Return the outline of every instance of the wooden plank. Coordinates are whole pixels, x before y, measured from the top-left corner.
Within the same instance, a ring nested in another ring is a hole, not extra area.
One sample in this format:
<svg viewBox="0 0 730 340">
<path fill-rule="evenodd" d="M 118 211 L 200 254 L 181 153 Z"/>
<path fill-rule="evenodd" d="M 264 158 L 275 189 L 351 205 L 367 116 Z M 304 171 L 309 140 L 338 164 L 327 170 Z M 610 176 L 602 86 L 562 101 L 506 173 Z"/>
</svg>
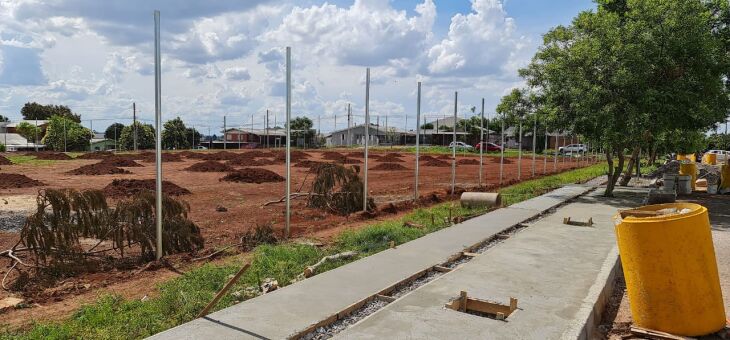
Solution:
<svg viewBox="0 0 730 340">
<path fill-rule="evenodd" d="M 437 265 L 432 268 L 436 271 L 446 273 L 452 271 L 452 269 L 450 268 Z"/>
<path fill-rule="evenodd" d="M 479 255 L 478 253 L 466 252 L 462 252 L 462 255 L 468 257 L 475 257 Z"/>
<path fill-rule="evenodd" d="M 509 306 L 482 300 L 471 298 L 467 300 L 467 304 L 466 308 L 469 310 L 496 315 L 498 313 L 502 313 L 506 316 L 509 316 L 514 310 Z"/>
<path fill-rule="evenodd" d="M 673 340 L 688 340 L 694 338 L 678 336 L 668 333 L 663 332 L 649 329 L 635 326 L 631 326 L 630 330 L 632 334 L 633 334 L 649 338 L 650 339 Z"/>
</svg>

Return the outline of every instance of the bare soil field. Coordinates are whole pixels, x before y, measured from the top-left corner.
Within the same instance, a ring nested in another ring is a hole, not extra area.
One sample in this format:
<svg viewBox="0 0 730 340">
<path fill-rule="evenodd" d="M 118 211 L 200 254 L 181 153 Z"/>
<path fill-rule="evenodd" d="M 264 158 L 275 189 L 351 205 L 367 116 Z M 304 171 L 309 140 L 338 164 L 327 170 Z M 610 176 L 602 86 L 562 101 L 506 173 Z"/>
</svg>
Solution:
<svg viewBox="0 0 730 340">
<path fill-rule="evenodd" d="M 278 233 L 283 233 L 284 203 L 265 203 L 281 200 L 285 191 L 285 181 L 247 180 L 260 175 L 250 169 L 265 169 L 262 176 L 285 176 L 285 165 L 282 151 L 251 150 L 242 151 L 177 152 L 163 157 L 163 179 L 182 189 L 180 198 L 190 204 L 189 218 L 199 226 L 205 239 L 205 250 L 237 243 L 244 233 L 258 225 L 271 224 Z M 154 156 L 149 153 L 112 155 L 106 154 L 88 154 L 69 161 L 55 155 L 50 158 L 60 159 L 50 164 L 31 164 L 3 165 L 0 170 L 0 204 L 9 199 L 17 204 L 20 197 L 31 210 L 35 205 L 35 195 L 43 188 L 97 189 L 117 194 L 126 184 L 137 180 L 132 191 L 152 185 L 155 174 Z M 304 199 L 292 199 L 292 237 L 316 238 L 326 243 L 343 230 L 394 217 L 413 207 L 414 170 L 415 156 L 409 153 L 369 152 L 369 193 L 381 210 L 377 214 L 341 216 L 317 209 L 307 208 Z M 52 319 L 69 315 L 75 308 L 96 298 L 102 292 L 114 292 L 126 297 L 137 298 L 154 293 L 154 283 L 176 275 L 164 267 L 154 272 L 135 273 L 136 269 L 91 273 L 68 279 L 53 291 L 24 297 L 33 308 L 11 310 L 3 313 L 3 324 L 16 325 L 26 324 L 33 319 Z M 348 150 L 308 151 L 292 154 L 292 164 L 301 163 L 292 167 L 292 192 L 308 192 L 314 177 L 311 167 L 321 163 L 340 163 L 364 168 L 362 152 Z M 451 184 L 451 157 L 422 155 L 419 185 L 421 204 L 434 203 L 427 197 L 438 197 L 440 201 L 450 199 L 447 194 Z M 478 154 L 461 155 L 457 155 L 456 185 L 462 190 L 478 186 Z M 493 154 L 484 157 L 484 190 L 496 190 L 499 180 L 499 157 Z M 19 227 L 0 229 L 0 250 L 9 249 L 17 242 Z M 517 183 L 517 158 L 512 158 L 504 167 L 504 185 Z M 183 254 L 170 258 L 175 268 L 184 269 L 190 265 L 193 255 Z M 532 179 L 532 159 L 527 157 L 522 160 L 521 180 Z M 557 172 L 577 167 L 577 160 L 557 161 Z M 0 262 L 0 278 L 8 271 L 9 260 L 2 258 Z M 539 156 L 536 163 L 536 176 L 543 176 L 543 159 Z M 108 167 L 122 168 L 126 173 L 106 174 Z M 545 174 L 553 174 L 553 159 L 549 157 Z M 10 295 L 6 290 L 0 290 L 0 299 Z M 3 177 L 24 184 L 16 187 Z M 198 163 L 203 172 L 190 171 Z M 226 176 L 231 176 L 231 167 L 234 181 L 222 180 Z M 23 174 L 28 180 L 9 174 Z M 90 173 L 78 172 L 79 167 Z"/>
</svg>

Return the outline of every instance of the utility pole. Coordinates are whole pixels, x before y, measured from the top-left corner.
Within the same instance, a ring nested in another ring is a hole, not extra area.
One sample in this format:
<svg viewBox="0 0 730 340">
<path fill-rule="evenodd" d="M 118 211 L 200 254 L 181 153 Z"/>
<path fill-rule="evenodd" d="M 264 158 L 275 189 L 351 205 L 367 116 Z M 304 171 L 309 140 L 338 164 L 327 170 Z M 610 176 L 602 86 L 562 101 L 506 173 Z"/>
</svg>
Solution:
<svg viewBox="0 0 730 340">
<path fill-rule="evenodd" d="M 367 199 L 368 201 L 368 152 L 370 120 L 369 111 L 369 99 L 370 77 L 370 68 L 366 68 L 366 85 L 365 108 L 365 130 L 364 137 L 365 135 L 364 146 L 364 156 L 363 179 L 363 211 L 367 211 L 368 204 Z"/>
<path fill-rule="evenodd" d="M 501 121 L 501 147 L 500 145 L 501 153 L 500 161 L 499 174 L 499 183 L 500 187 L 502 186 L 503 182 L 503 171 L 505 147 L 505 138 L 504 134 L 505 126 L 506 113 L 503 113 L 503 115 Z"/>
<path fill-rule="evenodd" d="M 457 128 L 456 124 L 457 120 L 458 95 L 458 92 L 455 92 L 454 109 L 454 125 L 452 131 L 453 138 L 452 157 L 451 192 L 452 197 L 455 192 L 455 182 L 456 182 L 455 178 L 456 174 L 456 148 L 457 136 L 456 132 Z"/>
<path fill-rule="evenodd" d="M 64 152 L 67 152 L 67 140 L 66 123 L 66 119 L 63 120 L 64 136 Z M 115 149 L 116 147 L 116 141 L 115 143 Z"/>
<path fill-rule="evenodd" d="M 156 222 L 157 229 L 156 238 L 156 256 L 158 260 L 163 256 L 162 229 L 162 175 L 161 134 L 161 71 L 160 40 L 160 11 L 154 11 L 155 27 L 155 103 L 156 137 L 155 141 L 156 145 Z"/>
<path fill-rule="evenodd" d="M 192 131 L 191 129 L 192 139 L 191 150 L 194 150 L 195 148 L 195 127 L 196 126 L 192 125 Z"/>
<path fill-rule="evenodd" d="M 389 140 L 388 136 L 389 134 L 388 125 L 388 117 L 386 114 L 385 119 L 385 139 L 387 144 Z"/>
<path fill-rule="evenodd" d="M 93 120 L 91 120 L 90 121 L 91 139 L 90 138 L 89 145 L 89 151 L 93 151 L 93 139 L 94 135 L 93 124 Z M 36 124 L 37 126 L 37 122 L 36 120 Z"/>
<path fill-rule="evenodd" d="M 224 137 L 223 135 L 224 143 L 224 150 L 227 149 L 227 130 L 226 121 L 226 117 L 225 114 L 223 118 L 224 128 Z"/>
<path fill-rule="evenodd" d="M 133 110 L 133 119 L 132 130 L 133 146 L 133 150 L 136 151 L 137 149 L 137 138 L 136 119 L 136 102 L 133 102 L 132 108 Z"/>
<path fill-rule="evenodd" d="M 351 128 L 352 130 L 351 122 L 352 118 L 351 113 L 351 105 L 352 104 L 348 103 L 347 114 L 347 125 L 348 143 L 348 147 L 351 147 L 352 145 L 352 141 Z"/>
<path fill-rule="evenodd" d="M 35 120 L 34 139 L 34 146 L 35 152 L 38 152 L 38 127 L 37 116 Z M 92 132 L 93 134 L 93 129 Z"/>
<path fill-rule="evenodd" d="M 269 146 L 269 111 L 267 108 L 266 113 L 266 129 L 265 133 L 266 139 L 266 147 L 268 150 Z"/>
</svg>

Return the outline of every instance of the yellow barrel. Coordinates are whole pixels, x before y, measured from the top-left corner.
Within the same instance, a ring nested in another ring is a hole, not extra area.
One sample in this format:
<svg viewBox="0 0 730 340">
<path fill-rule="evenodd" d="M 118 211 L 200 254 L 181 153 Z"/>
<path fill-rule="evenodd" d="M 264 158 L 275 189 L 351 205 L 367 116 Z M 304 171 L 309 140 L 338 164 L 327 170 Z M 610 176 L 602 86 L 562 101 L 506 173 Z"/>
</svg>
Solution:
<svg viewBox="0 0 730 340">
<path fill-rule="evenodd" d="M 686 175 L 691 176 L 691 187 L 693 191 L 696 189 L 697 170 L 697 166 L 696 163 L 682 163 L 681 165 L 680 163 L 679 175 Z"/>
<path fill-rule="evenodd" d="M 615 228 L 634 324 L 637 326 L 683 336 L 697 336 L 709 334 L 723 329 L 727 323 L 707 210 L 704 206 L 691 203 L 673 203 L 642 207 L 638 210 L 655 211 L 667 208 L 690 209 L 688 213 L 646 217 L 625 217 Z"/>
<path fill-rule="evenodd" d="M 721 166 L 721 180 L 720 189 L 730 189 L 730 165 L 726 164 L 725 164 Z"/>
<path fill-rule="evenodd" d="M 697 161 L 696 160 L 696 158 L 695 154 L 677 154 L 676 159 L 680 161 L 683 160 L 687 160 L 693 162 Z"/>
<path fill-rule="evenodd" d="M 717 154 L 707 153 L 703 155 L 702 159 L 702 163 L 704 164 L 715 165 L 717 162 Z"/>
</svg>

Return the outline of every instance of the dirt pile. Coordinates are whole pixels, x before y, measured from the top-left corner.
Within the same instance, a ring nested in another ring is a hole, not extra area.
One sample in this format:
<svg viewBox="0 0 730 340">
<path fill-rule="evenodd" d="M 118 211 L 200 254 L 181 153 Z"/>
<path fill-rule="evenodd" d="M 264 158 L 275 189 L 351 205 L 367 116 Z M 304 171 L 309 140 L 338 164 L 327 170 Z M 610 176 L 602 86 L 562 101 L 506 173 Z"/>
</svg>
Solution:
<svg viewBox="0 0 730 340">
<path fill-rule="evenodd" d="M 40 152 L 35 154 L 34 154 L 38 160 L 69 160 L 73 158 L 64 153 L 58 152 Z"/>
<path fill-rule="evenodd" d="M 319 167 L 328 163 L 318 161 L 308 160 L 303 160 L 293 165 L 293 167 L 308 168 L 311 172 L 316 172 Z"/>
<path fill-rule="evenodd" d="M 308 158 L 312 155 L 301 151 L 295 150 L 290 152 L 290 158 L 292 162 L 297 162 Z M 277 152 L 274 157 L 274 160 L 279 161 L 284 161 L 286 160 L 286 156 L 285 152 Z"/>
<path fill-rule="evenodd" d="M 421 164 L 422 166 L 431 167 L 447 167 L 451 165 L 451 163 L 438 159 L 433 159 L 425 161 Z"/>
<path fill-rule="evenodd" d="M 143 167 L 143 165 L 136 162 L 132 159 L 127 157 L 111 156 L 112 157 L 107 157 L 102 159 L 101 163 L 107 164 L 118 167 Z"/>
<path fill-rule="evenodd" d="M 338 161 L 342 159 L 346 159 L 348 157 L 338 152 L 330 151 L 326 151 L 321 154 L 323 159 L 328 160 L 333 160 Z"/>
<path fill-rule="evenodd" d="M 220 179 L 220 181 L 238 182 L 247 183 L 257 183 L 257 184 L 269 182 L 280 182 L 286 180 L 281 176 L 273 172 L 265 169 L 257 168 L 245 168 L 237 171 L 232 172 Z"/>
<path fill-rule="evenodd" d="M 468 158 L 466 159 L 459 159 L 457 162 L 457 164 L 462 165 L 478 165 L 480 160 Z"/>
<path fill-rule="evenodd" d="M 383 156 L 378 159 L 383 162 L 404 162 L 397 153 L 390 153 Z"/>
<path fill-rule="evenodd" d="M 9 160 L 3 156 L 0 155 L 0 165 L 12 165 L 13 163 Z"/>
<path fill-rule="evenodd" d="M 720 171 L 718 167 L 711 165 L 704 164 L 700 163 L 696 163 L 698 174 L 697 178 L 700 179 L 702 178 L 707 179 L 708 183 L 718 183 L 720 176 Z M 659 167 L 654 171 L 649 174 L 649 177 L 654 178 L 658 178 L 663 176 L 663 174 L 678 174 L 680 166 L 680 161 L 672 160 Z"/>
<path fill-rule="evenodd" d="M 91 152 L 85 153 L 76 157 L 78 159 L 102 159 L 115 155 L 111 152 L 107 151 L 99 151 L 97 152 Z"/>
<path fill-rule="evenodd" d="M 206 160 L 212 160 L 216 161 L 231 160 L 246 154 L 239 154 L 227 151 L 220 151 L 222 152 L 210 153 L 205 153 L 195 154 L 195 157 L 191 156 L 188 158 L 195 158 L 199 159 Z"/>
<path fill-rule="evenodd" d="M 374 167 L 370 168 L 370 170 L 386 170 L 390 171 L 397 170 L 408 170 L 408 169 L 400 164 L 396 163 L 381 163 Z"/>
<path fill-rule="evenodd" d="M 346 155 L 349 157 L 360 158 L 364 158 L 364 152 L 363 152 L 353 151 L 355 152 L 350 152 Z M 368 154 L 368 158 L 371 159 L 378 159 L 382 157 L 382 155 L 370 152 Z"/>
<path fill-rule="evenodd" d="M 184 170 L 188 171 L 197 172 L 224 172 L 233 171 L 234 169 L 230 166 L 226 164 L 221 163 L 217 161 L 204 161 L 202 162 L 196 163 L 184 169 Z"/>
<path fill-rule="evenodd" d="M 451 160 L 452 157 L 451 154 L 442 154 L 436 157 L 437 159 L 446 160 Z"/>
<path fill-rule="evenodd" d="M 137 195 L 145 191 L 155 191 L 155 179 L 147 179 L 143 180 L 135 179 L 115 179 L 102 190 L 107 197 L 119 198 Z M 163 193 L 172 196 L 176 196 L 189 194 L 192 193 L 188 190 L 168 181 L 163 181 L 162 185 Z"/>
<path fill-rule="evenodd" d="M 98 175 L 119 174 L 130 174 L 132 173 L 126 170 L 107 163 L 99 162 L 100 163 L 85 165 L 80 167 L 73 170 L 68 171 L 67 174 L 76 175 L 90 175 L 94 176 Z"/>
<path fill-rule="evenodd" d="M 228 161 L 226 164 L 230 166 L 265 166 L 270 165 L 279 164 L 280 162 L 265 158 L 243 158 L 239 157 Z"/>
<path fill-rule="evenodd" d="M 362 163 L 362 161 L 358 159 L 348 158 L 344 158 L 336 161 L 339 163 L 344 164 L 358 164 Z"/>
<path fill-rule="evenodd" d="M 21 174 L 5 173 L 0 173 L 0 189 L 22 188 L 40 186 L 46 185 L 44 183 L 27 177 L 27 176 Z"/>
<path fill-rule="evenodd" d="M 182 158 L 179 154 L 173 153 L 167 153 L 163 152 L 162 155 L 162 161 L 165 162 L 182 162 Z M 155 153 L 144 153 L 143 156 L 142 161 L 145 162 L 155 162 L 156 158 Z"/>
</svg>

